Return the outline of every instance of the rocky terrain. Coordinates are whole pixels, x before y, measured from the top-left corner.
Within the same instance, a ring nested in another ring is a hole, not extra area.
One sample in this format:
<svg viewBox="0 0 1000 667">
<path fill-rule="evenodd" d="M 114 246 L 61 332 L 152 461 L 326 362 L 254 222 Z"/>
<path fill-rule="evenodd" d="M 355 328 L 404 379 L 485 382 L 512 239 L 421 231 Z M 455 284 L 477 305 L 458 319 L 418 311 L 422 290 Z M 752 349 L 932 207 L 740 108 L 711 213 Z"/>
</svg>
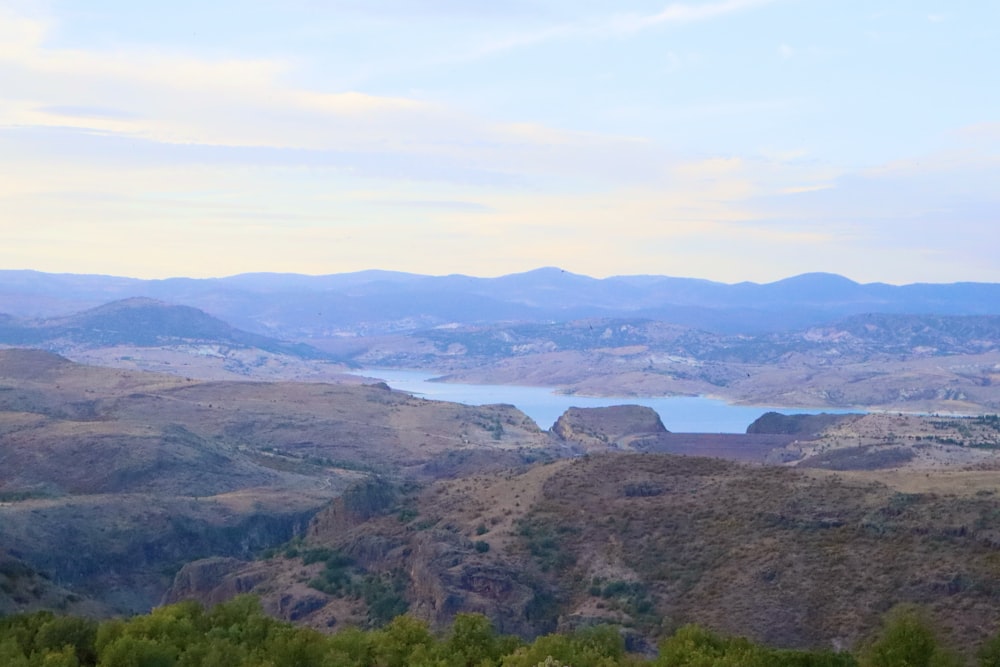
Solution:
<svg viewBox="0 0 1000 667">
<path fill-rule="evenodd" d="M 379 386 L 298 383 L 204 382 L 167 375 L 79 365 L 49 353 L 31 350 L 0 350 L 0 544 L 10 555 L 51 576 L 53 582 L 123 612 L 143 610 L 158 602 L 175 571 L 188 560 L 213 555 L 246 557 L 294 537 L 313 514 L 357 480 L 375 473 L 422 479 L 473 469 L 508 466 L 556 455 L 561 447 L 512 406 L 471 407 L 423 400 Z"/>
<path fill-rule="evenodd" d="M 637 650 L 680 624 L 693 620 L 722 631 L 789 646 L 847 646 L 896 601 L 929 604 L 962 637 L 978 641 L 996 619 L 990 600 L 999 586 L 992 557 L 998 541 L 994 470 L 1000 469 L 1000 421 L 990 415 L 968 418 L 894 414 L 762 415 L 743 435 L 674 434 L 651 409 L 635 406 L 568 410 L 547 433 L 511 405 L 471 407 L 417 398 L 384 386 L 273 382 L 211 382 L 170 375 L 81 365 L 38 350 L 2 350 L 0 359 L 0 611 L 46 608 L 101 615 L 144 611 L 161 602 L 193 597 L 212 604 L 248 591 L 259 595 L 270 614 L 330 631 L 350 625 L 379 626 L 405 609 L 442 627 L 462 610 L 490 615 L 500 630 L 526 636 L 598 622 L 619 623 Z"/>
<path fill-rule="evenodd" d="M 325 630 L 351 625 L 378 626 L 385 609 L 406 610 L 443 628 L 457 612 L 484 612 L 503 631 L 527 636 L 604 622 L 625 626 L 631 645 L 641 650 L 662 634 L 690 621 L 778 646 L 851 647 L 888 608 L 904 601 L 930 606 L 963 641 L 980 642 L 999 619 L 989 602 L 999 584 L 992 557 L 1000 532 L 995 495 L 1000 429 L 995 417 L 953 418 L 876 415 L 764 415 L 742 436 L 671 434 L 650 411 L 634 406 L 568 410 L 553 428 L 553 436 L 583 456 L 492 473 L 466 475 L 399 489 L 384 481 L 358 487 L 314 516 L 305 537 L 252 562 L 210 560 L 188 564 L 178 575 L 167 599 L 223 600 L 246 590 L 261 595 L 266 609 L 274 615 Z M 685 448 L 696 457 L 643 453 Z M 758 462 L 751 467 L 723 460 Z"/>
<path fill-rule="evenodd" d="M 189 564 L 178 575 L 167 599 L 197 598 L 213 602 L 247 590 L 261 595 L 270 613 L 327 630 L 354 624 L 377 624 L 384 609 L 405 610 L 442 627 L 459 611 L 485 612 L 501 630 L 529 636 L 602 622 L 624 626 L 631 647 L 642 650 L 656 637 L 690 622 L 778 646 L 852 647 L 891 606 L 904 601 L 927 605 L 961 642 L 980 642 L 1000 621 L 993 599 L 1000 583 L 994 556 L 1000 535 L 995 478 L 976 471 L 920 474 L 877 481 L 866 473 L 746 466 L 714 459 L 627 453 L 594 455 L 516 470 L 437 481 L 414 490 L 384 494 L 383 504 L 360 511 L 356 501 L 339 500 L 313 518 L 305 540 L 255 562 L 213 560 Z"/>
</svg>

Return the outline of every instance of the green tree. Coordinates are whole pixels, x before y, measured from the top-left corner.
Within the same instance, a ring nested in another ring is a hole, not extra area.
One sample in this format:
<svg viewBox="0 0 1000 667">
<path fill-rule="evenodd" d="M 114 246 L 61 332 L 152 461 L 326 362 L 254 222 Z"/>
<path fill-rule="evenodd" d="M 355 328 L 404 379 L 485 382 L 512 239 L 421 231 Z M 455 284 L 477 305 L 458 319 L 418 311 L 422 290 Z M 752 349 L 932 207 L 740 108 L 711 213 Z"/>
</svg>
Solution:
<svg viewBox="0 0 1000 667">
<path fill-rule="evenodd" d="M 374 662 L 374 648 L 370 634 L 357 628 L 345 628 L 328 639 L 328 659 L 331 665 L 338 667 L 366 667 Z"/>
<path fill-rule="evenodd" d="M 174 667 L 177 656 L 176 652 L 172 647 L 160 643 L 155 640 L 131 635 L 123 635 L 106 645 L 100 652 L 98 666 L 103 667 Z"/>
<path fill-rule="evenodd" d="M 484 663 L 492 665 L 498 664 L 501 655 L 502 645 L 489 619 L 482 614 L 462 613 L 455 617 L 448 637 L 444 645 L 444 650 L 448 658 L 448 664 L 457 667 L 474 667 Z"/>
<path fill-rule="evenodd" d="M 242 646 L 249 651 L 265 644 L 271 631 L 279 623 L 263 614 L 258 597 L 251 595 L 240 595 L 225 603 L 217 605 L 207 614 L 208 636 L 214 639 L 224 638 Z"/>
<path fill-rule="evenodd" d="M 408 615 L 399 615 L 381 630 L 372 632 L 372 637 L 374 656 L 377 664 L 383 667 L 408 667 L 411 663 L 410 657 L 417 651 L 421 656 L 426 655 L 436 647 L 436 641 L 430 632 L 425 622 Z"/>
<path fill-rule="evenodd" d="M 70 647 L 74 657 L 81 665 L 95 665 L 97 660 L 97 652 L 95 646 L 98 624 L 93 620 L 69 616 L 61 616 L 53 618 L 39 627 L 34 642 L 36 650 L 63 654 L 66 646 Z"/>
<path fill-rule="evenodd" d="M 326 667 L 327 646 L 323 636 L 311 629 L 282 625 L 274 628 L 267 643 L 258 649 L 257 654 L 260 663 L 269 667 Z"/>
<path fill-rule="evenodd" d="M 15 638 L 10 636 L 4 637 L 0 635 L 0 665 L 7 667 L 31 667 L 30 663 L 25 653 Z"/>
<path fill-rule="evenodd" d="M 545 662 L 550 658 L 557 663 L 579 667 L 613 667 L 627 662 L 624 650 L 624 644 L 616 629 L 608 626 L 598 626 L 579 630 L 572 635 L 552 634 L 537 638 L 532 644 L 520 648 L 502 658 L 501 665 L 505 667 L 534 667 Z"/>
<path fill-rule="evenodd" d="M 932 624 L 925 610 L 914 605 L 899 605 L 887 613 L 883 620 L 882 628 L 874 642 L 861 651 L 861 667 L 947 667 L 960 665 L 961 661 L 942 645 Z"/>
<path fill-rule="evenodd" d="M 56 650 L 47 650 L 42 653 L 41 661 L 38 664 L 42 667 L 80 667 L 80 662 L 77 657 L 76 650 L 72 645 L 65 645 L 62 649 Z"/>
</svg>

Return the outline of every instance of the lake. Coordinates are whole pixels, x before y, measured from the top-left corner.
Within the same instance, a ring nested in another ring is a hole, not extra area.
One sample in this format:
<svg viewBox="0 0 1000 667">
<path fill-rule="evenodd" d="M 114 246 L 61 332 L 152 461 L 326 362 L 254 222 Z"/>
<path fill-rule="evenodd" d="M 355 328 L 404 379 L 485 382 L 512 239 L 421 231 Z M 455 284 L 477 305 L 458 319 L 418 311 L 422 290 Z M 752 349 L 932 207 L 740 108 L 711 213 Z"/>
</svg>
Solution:
<svg viewBox="0 0 1000 667">
<path fill-rule="evenodd" d="M 529 416 L 543 429 L 548 429 L 570 407 L 602 407 L 626 404 L 642 405 L 656 410 L 667 430 L 675 432 L 702 433 L 743 433 L 750 424 L 765 412 L 772 411 L 786 413 L 842 413 L 847 411 L 827 409 L 786 408 L 734 405 L 718 399 L 702 397 L 588 397 L 555 393 L 551 388 L 508 385 L 484 385 L 429 382 L 436 375 L 425 371 L 392 369 L 365 369 L 355 374 L 382 379 L 391 387 L 428 399 L 455 402 L 470 405 L 501 403 L 512 404 Z"/>
</svg>

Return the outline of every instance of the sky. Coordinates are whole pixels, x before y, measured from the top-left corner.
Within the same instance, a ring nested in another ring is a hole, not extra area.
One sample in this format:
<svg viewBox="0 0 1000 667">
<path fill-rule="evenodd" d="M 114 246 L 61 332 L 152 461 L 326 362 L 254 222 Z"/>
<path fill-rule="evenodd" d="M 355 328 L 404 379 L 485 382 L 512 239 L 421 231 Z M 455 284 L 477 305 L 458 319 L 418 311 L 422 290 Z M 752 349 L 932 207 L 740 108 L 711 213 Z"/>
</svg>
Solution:
<svg viewBox="0 0 1000 667">
<path fill-rule="evenodd" d="M 261 271 L 325 274 L 376 268 L 431 274 L 493 276 L 552 266 L 596 277 L 643 274 L 767 282 L 810 271 L 836 272 L 863 283 L 1000 281 L 1000 3 L 991 0 L 496 0 L 176 0 L 166 3 L 107 0 L 0 0 L 0 268 L 158 278 L 173 276 L 209 277 Z"/>
</svg>

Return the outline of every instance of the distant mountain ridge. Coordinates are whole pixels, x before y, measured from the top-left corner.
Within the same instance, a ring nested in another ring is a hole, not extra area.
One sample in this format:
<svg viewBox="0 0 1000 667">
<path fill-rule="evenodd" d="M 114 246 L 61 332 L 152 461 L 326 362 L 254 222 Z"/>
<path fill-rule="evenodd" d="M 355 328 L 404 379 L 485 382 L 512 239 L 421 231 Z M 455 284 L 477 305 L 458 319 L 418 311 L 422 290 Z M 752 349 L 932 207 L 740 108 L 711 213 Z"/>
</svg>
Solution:
<svg viewBox="0 0 1000 667">
<path fill-rule="evenodd" d="M 719 333 L 764 333 L 812 327 L 854 315 L 874 313 L 937 315 L 1000 315 L 1000 283 L 913 284 L 897 286 L 880 283 L 861 284 L 836 274 L 808 273 L 765 284 L 747 282 L 728 284 L 698 279 L 648 275 L 620 276 L 598 279 L 548 267 L 489 279 L 462 275 L 434 276 L 376 270 L 318 276 L 268 273 L 243 274 L 224 278 L 145 280 L 108 276 L 40 273 L 33 271 L 0 271 L 0 311 L 19 317 L 51 317 L 76 312 L 118 299 L 144 297 L 193 306 L 249 332 L 294 340 L 413 331 L 449 323 L 478 324 L 501 322 L 564 322 L 577 319 L 622 317 L 660 320 Z"/>
<path fill-rule="evenodd" d="M 284 354 L 307 359 L 326 359 L 330 356 L 306 344 L 286 342 L 269 337 L 240 330 L 194 307 L 170 304 L 144 297 L 133 297 L 102 305 L 73 315 L 37 320 L 22 320 L 6 315 L 0 316 L 0 344 L 56 349 L 69 345 L 89 347 L 109 347 L 119 345 L 146 347 L 200 343 L 258 349 L 277 354 Z"/>
</svg>

